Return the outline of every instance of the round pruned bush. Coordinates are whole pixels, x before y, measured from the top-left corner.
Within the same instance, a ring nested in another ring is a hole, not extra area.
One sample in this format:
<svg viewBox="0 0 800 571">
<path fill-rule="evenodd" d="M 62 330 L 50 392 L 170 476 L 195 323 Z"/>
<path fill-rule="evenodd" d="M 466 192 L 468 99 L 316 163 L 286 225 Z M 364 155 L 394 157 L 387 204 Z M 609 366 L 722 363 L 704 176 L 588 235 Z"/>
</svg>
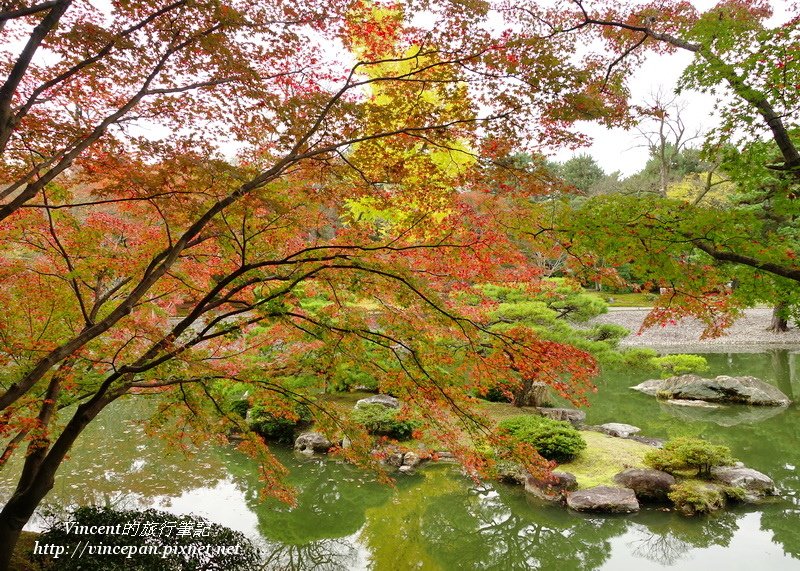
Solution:
<svg viewBox="0 0 800 571">
<path fill-rule="evenodd" d="M 390 437 L 399 440 L 406 440 L 411 438 L 415 429 L 420 425 L 417 421 L 401 418 L 399 410 L 378 404 L 369 404 L 352 409 L 351 417 L 354 422 L 363 426 L 371 434 Z"/>
<path fill-rule="evenodd" d="M 248 422 L 251 429 L 267 440 L 290 444 L 294 442 L 296 432 L 310 425 L 313 417 L 308 407 L 301 405 L 296 405 L 290 415 L 274 412 L 256 403 L 248 412 Z"/>
<path fill-rule="evenodd" d="M 582 450 L 586 448 L 586 443 L 579 431 L 567 422 L 559 421 L 545 417 L 533 415 L 518 415 L 504 420 L 499 424 L 499 428 L 508 433 L 517 440 L 531 445 L 544 458 L 561 462 L 569 461 L 573 458 Z"/>
<path fill-rule="evenodd" d="M 716 466 L 732 465 L 735 461 L 729 448 L 723 445 L 715 445 L 697 438 L 682 437 L 673 439 L 667 442 L 662 449 L 654 450 L 645 454 L 644 463 L 652 468 L 671 473 L 695 470 L 700 477 L 710 477 L 712 468 Z"/>
<path fill-rule="evenodd" d="M 246 418 L 250 405 L 248 398 L 240 398 L 233 401 L 230 405 L 230 411 L 235 414 L 243 418 Z"/>
<path fill-rule="evenodd" d="M 497 402 L 508 403 L 512 401 L 512 397 L 507 390 L 504 390 L 500 387 L 491 387 L 484 393 L 476 393 L 475 396 L 484 400 L 491 402 Z"/>
<path fill-rule="evenodd" d="M 43 569 L 63 571 L 229 571 L 248 571 L 259 568 L 261 554 L 249 539 L 241 533 L 195 516 L 180 516 L 152 509 L 141 511 L 116 510 L 106 507 L 81 507 L 58 519 L 38 538 L 39 544 L 62 546 L 64 550 L 57 559 L 52 554 L 34 555 Z M 85 546 L 92 546 L 92 550 L 86 550 Z"/>
</svg>

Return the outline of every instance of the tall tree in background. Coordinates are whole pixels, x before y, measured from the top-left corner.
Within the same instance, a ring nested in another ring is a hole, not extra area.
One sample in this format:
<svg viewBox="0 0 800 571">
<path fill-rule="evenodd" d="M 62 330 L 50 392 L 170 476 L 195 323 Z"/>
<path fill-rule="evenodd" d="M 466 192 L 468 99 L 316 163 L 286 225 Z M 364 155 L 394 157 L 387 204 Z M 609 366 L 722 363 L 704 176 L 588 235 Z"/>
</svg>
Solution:
<svg viewBox="0 0 800 571">
<path fill-rule="evenodd" d="M 720 125 L 707 135 L 704 146 L 708 153 L 722 153 L 721 167 L 742 197 L 728 209 L 651 197 L 601 197 L 583 203 L 579 214 L 570 213 L 564 218 L 565 243 L 584 264 L 604 255 L 606 264 L 633 264 L 642 281 L 667 288 L 651 320 L 673 319 L 687 313 L 705 319 L 712 334 L 728 324 L 735 309 L 759 301 L 795 298 L 800 277 L 800 266 L 797 261 L 800 170 L 800 154 L 797 146 L 800 69 L 794 53 L 798 42 L 800 19 L 796 9 L 784 23 L 768 29 L 763 22 L 772 14 L 767 2 L 723 1 L 702 14 L 685 2 L 643 4 L 634 8 L 607 5 L 598 8 L 580 0 L 562 2 L 563 24 L 553 33 L 574 35 L 589 30 L 607 45 L 606 59 L 610 86 L 620 69 L 635 78 L 635 66 L 649 53 L 692 52 L 694 59 L 681 76 L 680 87 L 717 94 Z M 738 286 L 732 290 L 726 285 L 732 281 Z"/>
<path fill-rule="evenodd" d="M 684 120 L 685 103 L 680 101 L 674 96 L 670 97 L 662 92 L 656 92 L 644 104 L 641 109 L 642 118 L 637 129 L 644 140 L 652 161 L 657 165 L 659 178 L 658 191 L 662 196 L 667 196 L 668 187 L 673 177 L 673 171 L 681 154 L 686 150 L 688 144 L 699 137 L 699 129 L 690 131 Z"/>
<path fill-rule="evenodd" d="M 607 176 L 603 170 L 590 155 L 583 153 L 565 161 L 562 165 L 558 166 L 557 172 L 562 179 L 582 192 L 587 192 L 595 185 L 604 179 Z"/>
</svg>

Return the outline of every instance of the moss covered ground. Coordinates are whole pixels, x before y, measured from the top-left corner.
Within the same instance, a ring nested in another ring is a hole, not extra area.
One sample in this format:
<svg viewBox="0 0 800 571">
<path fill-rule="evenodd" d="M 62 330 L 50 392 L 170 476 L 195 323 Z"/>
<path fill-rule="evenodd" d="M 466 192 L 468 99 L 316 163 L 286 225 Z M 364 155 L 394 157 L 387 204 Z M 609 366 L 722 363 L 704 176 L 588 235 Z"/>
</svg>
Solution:
<svg viewBox="0 0 800 571">
<path fill-rule="evenodd" d="M 560 465 L 558 469 L 566 471 L 575 475 L 580 489 L 601 485 L 616 485 L 613 481 L 613 476 L 628 468 L 644 468 L 643 457 L 652 447 L 633 440 L 611 437 L 594 431 L 580 431 L 587 443 L 587 448 L 578 454 L 573 461 Z"/>
</svg>

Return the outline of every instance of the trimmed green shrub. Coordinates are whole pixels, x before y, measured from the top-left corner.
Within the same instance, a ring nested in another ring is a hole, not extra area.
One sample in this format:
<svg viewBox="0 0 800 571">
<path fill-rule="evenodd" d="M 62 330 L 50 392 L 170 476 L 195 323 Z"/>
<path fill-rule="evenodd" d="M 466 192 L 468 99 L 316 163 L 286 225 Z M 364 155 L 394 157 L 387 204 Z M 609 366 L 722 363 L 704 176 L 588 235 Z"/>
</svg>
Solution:
<svg viewBox="0 0 800 571">
<path fill-rule="evenodd" d="M 282 443 L 293 443 L 296 432 L 310 425 L 313 416 L 307 406 L 296 405 L 294 411 L 296 419 L 289 418 L 275 414 L 261 405 L 256 404 L 249 410 L 249 424 L 251 428 L 265 439 Z"/>
<path fill-rule="evenodd" d="M 593 327 L 587 331 L 587 338 L 593 341 L 610 341 L 615 348 L 620 340 L 621 340 L 630 334 L 630 330 L 622 326 L 614 324 L 600 324 Z"/>
<path fill-rule="evenodd" d="M 655 366 L 651 361 L 659 355 L 653 349 L 643 348 L 628 348 L 622 354 L 622 364 L 623 366 L 637 370 L 652 370 Z"/>
<path fill-rule="evenodd" d="M 371 404 L 355 408 L 351 413 L 351 417 L 354 422 L 363 426 L 369 433 L 382 436 L 386 436 L 400 440 L 405 440 L 411 438 L 413 431 L 420 425 L 417 421 L 406 419 L 398 419 L 400 410 L 377 404 Z"/>
<path fill-rule="evenodd" d="M 110 508 L 82 507 L 57 520 L 38 538 L 39 544 L 61 545 L 66 549 L 60 557 L 54 558 L 48 555 L 34 555 L 44 569 L 63 571 L 196 571 L 249 570 L 259 568 L 261 555 L 248 538 L 241 533 L 195 516 L 180 516 L 151 509 L 143 511 L 114 510 Z M 95 531 L 101 527 L 115 531 L 100 535 L 79 533 L 93 527 Z M 100 553 L 93 554 L 82 550 L 88 544 L 104 550 Z M 77 551 L 81 557 L 70 557 Z"/>
<path fill-rule="evenodd" d="M 681 354 L 672 354 L 654 358 L 652 360 L 652 364 L 660 369 L 663 378 L 690 373 L 699 373 L 708 371 L 709 367 L 705 358 L 699 355 Z"/>
<path fill-rule="evenodd" d="M 735 461 L 729 448 L 723 445 L 715 445 L 699 439 L 682 437 L 674 439 L 667 442 L 662 449 L 649 452 L 644 456 L 644 463 L 652 468 L 672 473 L 689 470 L 696 470 L 698 475 L 702 477 L 710 477 L 711 468 L 718 466 L 731 465 Z"/>
<path fill-rule="evenodd" d="M 725 506 L 725 492 L 719 487 L 694 480 L 688 480 L 679 483 L 673 486 L 671 491 L 668 495 L 669 499 L 673 502 L 678 510 L 685 515 L 690 515 L 709 513 L 721 509 Z"/>
<path fill-rule="evenodd" d="M 339 365 L 334 369 L 331 381 L 330 389 L 334 391 L 344 392 L 358 388 L 362 390 L 377 391 L 379 384 L 378 380 L 373 374 L 362 370 L 348 363 Z"/>
<path fill-rule="evenodd" d="M 582 450 L 586 448 L 586 442 L 577 430 L 570 423 L 534 415 L 519 415 L 507 419 L 499 423 L 499 428 L 507 432 L 514 438 L 535 448 L 540 455 L 547 459 L 562 462 L 570 460 Z"/>
</svg>

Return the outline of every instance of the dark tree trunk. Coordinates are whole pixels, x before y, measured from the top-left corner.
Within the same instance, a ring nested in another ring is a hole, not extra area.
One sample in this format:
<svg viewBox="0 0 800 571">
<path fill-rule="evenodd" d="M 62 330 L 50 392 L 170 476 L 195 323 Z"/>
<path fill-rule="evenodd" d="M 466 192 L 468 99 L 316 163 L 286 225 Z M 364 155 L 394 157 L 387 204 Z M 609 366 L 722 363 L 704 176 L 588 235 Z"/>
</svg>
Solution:
<svg viewBox="0 0 800 571">
<path fill-rule="evenodd" d="M 522 407 L 526 406 L 533 407 L 549 406 L 550 402 L 550 397 L 547 383 L 537 382 L 530 383 L 525 383 L 523 387 L 515 393 L 514 405 L 518 407 Z"/>
<path fill-rule="evenodd" d="M 766 330 L 777 333 L 789 331 L 788 322 L 785 316 L 788 308 L 786 302 L 778 302 L 773 308 L 770 324 Z"/>
<path fill-rule="evenodd" d="M 52 480 L 49 485 L 39 481 L 35 487 L 29 488 L 20 494 L 16 493 L 6 505 L 0 514 L 0 571 L 9 571 L 12 555 L 23 528 L 30 518 L 38 505 L 52 487 Z"/>
<path fill-rule="evenodd" d="M 75 441 L 85 428 L 107 404 L 113 401 L 116 397 L 98 398 L 80 405 L 59 436 L 49 448 L 42 447 L 43 442 L 33 443 L 29 450 L 16 490 L 0 513 L 0 571 L 9 571 L 11 558 L 23 527 L 27 523 L 42 500 L 53 487 L 56 472 Z"/>
</svg>

